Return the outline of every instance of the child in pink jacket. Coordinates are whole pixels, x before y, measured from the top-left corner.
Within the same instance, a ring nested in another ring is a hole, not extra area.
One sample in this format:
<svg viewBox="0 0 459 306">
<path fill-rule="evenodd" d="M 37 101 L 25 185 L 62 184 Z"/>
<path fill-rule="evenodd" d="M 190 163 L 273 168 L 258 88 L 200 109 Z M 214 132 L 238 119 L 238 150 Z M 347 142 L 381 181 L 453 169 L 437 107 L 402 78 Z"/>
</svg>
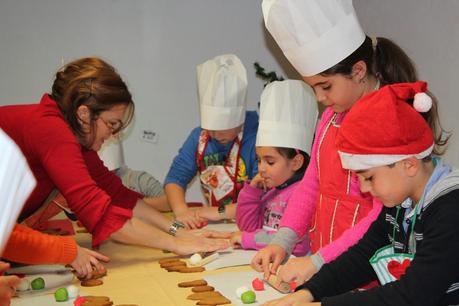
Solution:
<svg viewBox="0 0 459 306">
<path fill-rule="evenodd" d="M 260 119 L 256 143 L 256 152 L 258 160 L 258 173 L 250 183 L 246 182 L 239 195 L 236 213 L 236 222 L 241 231 L 233 233 L 231 241 L 245 249 L 261 249 L 267 245 L 277 231 L 290 198 L 302 177 L 309 162 L 309 154 L 315 125 L 317 118 L 317 104 L 313 96 L 312 90 L 303 82 L 296 80 L 289 80 L 270 83 L 265 89 L 261 97 Z M 302 256 L 309 252 L 309 242 L 306 235 L 294 241 L 293 255 Z"/>
</svg>

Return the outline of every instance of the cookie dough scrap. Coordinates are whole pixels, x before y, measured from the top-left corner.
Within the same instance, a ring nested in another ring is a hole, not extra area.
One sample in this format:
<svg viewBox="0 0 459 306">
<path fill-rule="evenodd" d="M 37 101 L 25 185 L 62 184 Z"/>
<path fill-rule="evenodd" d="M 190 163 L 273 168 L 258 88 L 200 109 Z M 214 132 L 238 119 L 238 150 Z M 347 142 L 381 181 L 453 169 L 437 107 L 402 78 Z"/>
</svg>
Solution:
<svg viewBox="0 0 459 306">
<path fill-rule="evenodd" d="M 208 298 L 219 297 L 223 295 L 220 292 L 216 291 L 210 291 L 208 292 L 204 292 L 194 293 L 188 296 L 187 299 L 192 300 L 203 300 Z"/>
<path fill-rule="evenodd" d="M 183 269 L 187 268 L 186 264 L 184 265 L 172 266 L 165 268 L 168 272 L 180 272 L 181 269 Z"/>
<path fill-rule="evenodd" d="M 83 297 L 85 301 L 80 305 L 85 306 L 112 306 L 113 304 L 109 297 L 103 296 L 83 296 Z"/>
<path fill-rule="evenodd" d="M 166 259 L 161 259 L 158 261 L 160 265 L 167 263 L 181 261 L 179 258 L 164 258 Z"/>
<path fill-rule="evenodd" d="M 212 297 L 206 298 L 197 302 L 197 305 L 221 305 L 230 304 L 231 302 L 230 300 L 223 296 L 219 296 L 215 297 Z"/>
<path fill-rule="evenodd" d="M 191 287 L 202 286 L 206 286 L 207 284 L 207 282 L 205 280 L 201 279 L 197 280 L 190 281 L 184 282 L 182 282 L 178 284 L 178 287 L 184 288 Z"/>
<path fill-rule="evenodd" d="M 206 285 L 207 286 L 197 286 L 192 288 L 192 292 L 198 293 L 199 292 L 205 292 L 214 291 L 214 287 Z"/>
<path fill-rule="evenodd" d="M 182 268 L 178 270 L 178 272 L 183 273 L 194 273 L 206 271 L 204 267 L 182 267 Z"/>
<path fill-rule="evenodd" d="M 160 265 L 161 268 L 166 268 L 166 269 L 170 267 L 179 266 L 186 266 L 186 262 L 182 261 L 175 261 L 171 262 L 168 262 L 161 264 Z"/>
<path fill-rule="evenodd" d="M 90 280 L 85 280 L 81 281 L 81 286 L 88 287 L 99 286 L 103 284 L 103 281 L 100 279 L 88 279 Z"/>
</svg>

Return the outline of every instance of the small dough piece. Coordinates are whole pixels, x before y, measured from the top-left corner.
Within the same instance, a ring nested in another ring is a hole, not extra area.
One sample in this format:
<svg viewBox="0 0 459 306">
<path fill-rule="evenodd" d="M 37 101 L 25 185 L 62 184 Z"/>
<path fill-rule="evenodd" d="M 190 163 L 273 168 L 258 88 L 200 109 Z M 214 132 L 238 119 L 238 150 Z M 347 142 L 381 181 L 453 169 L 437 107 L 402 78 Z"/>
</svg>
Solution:
<svg viewBox="0 0 459 306">
<path fill-rule="evenodd" d="M 182 268 L 178 270 L 178 272 L 183 273 L 194 273 L 206 271 L 204 267 L 182 267 Z"/>
<path fill-rule="evenodd" d="M 202 258 L 201 254 L 197 253 L 196 253 L 192 255 L 189 260 L 191 265 L 197 265 L 202 259 Z"/>
<path fill-rule="evenodd" d="M 201 279 L 197 280 L 190 281 L 184 282 L 182 282 L 178 284 L 178 287 L 184 288 L 191 287 L 202 286 L 206 286 L 207 284 L 207 282 L 205 280 Z"/>
<path fill-rule="evenodd" d="M 237 299 L 241 299 L 242 294 L 250 290 L 247 286 L 243 286 L 236 289 L 236 296 L 239 298 Z"/>
<path fill-rule="evenodd" d="M 88 287 L 99 286 L 103 284 L 103 281 L 100 279 L 90 279 L 88 280 L 84 280 L 81 282 L 81 286 Z"/>
<path fill-rule="evenodd" d="M 209 292 L 204 292 L 194 293 L 188 296 L 187 299 L 192 300 L 201 300 L 213 297 L 223 296 L 222 295 L 220 292 L 216 291 L 211 291 Z"/>
<path fill-rule="evenodd" d="M 161 259 L 158 261 L 160 265 L 165 263 L 174 262 L 181 261 L 180 259 L 176 258 L 163 258 L 165 259 Z"/>
<path fill-rule="evenodd" d="M 192 288 L 192 292 L 198 293 L 199 292 L 207 292 L 214 291 L 214 287 L 210 286 L 197 286 Z"/>
<path fill-rule="evenodd" d="M 230 304 L 231 302 L 230 300 L 223 296 L 219 297 L 212 297 L 201 300 L 198 303 L 197 301 L 197 305 L 221 305 Z"/>
</svg>

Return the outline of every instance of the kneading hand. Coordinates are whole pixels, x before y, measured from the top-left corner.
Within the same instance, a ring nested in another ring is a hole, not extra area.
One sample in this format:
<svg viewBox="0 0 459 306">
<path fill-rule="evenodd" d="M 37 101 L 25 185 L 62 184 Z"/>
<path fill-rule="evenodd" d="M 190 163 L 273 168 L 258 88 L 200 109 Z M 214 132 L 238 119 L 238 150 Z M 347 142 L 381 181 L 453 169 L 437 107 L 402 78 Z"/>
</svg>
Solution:
<svg viewBox="0 0 459 306">
<path fill-rule="evenodd" d="M 222 219 L 219 213 L 218 212 L 218 208 L 216 207 L 201 207 L 203 208 L 198 208 L 196 211 L 198 217 L 202 219 L 214 221 L 218 221 Z"/>
<path fill-rule="evenodd" d="M 279 299 L 273 300 L 262 304 L 262 306 L 311 306 L 315 305 L 317 306 L 321 304 L 322 303 L 312 303 L 313 299 L 313 298 L 309 291 L 305 290 L 300 290 L 294 293 L 290 294 L 289 294 Z"/>
<path fill-rule="evenodd" d="M 303 283 L 311 278 L 317 271 L 317 270 L 312 261 L 310 256 L 302 257 L 290 258 L 285 265 L 282 265 L 279 269 L 278 273 L 278 277 L 281 281 L 288 282 L 295 281 L 299 285 L 303 284 Z"/>
<path fill-rule="evenodd" d="M 200 236 L 190 233 L 185 233 L 188 231 L 184 231 L 176 236 L 176 240 L 173 252 L 179 255 L 187 255 L 192 254 L 198 252 L 209 252 L 226 249 L 230 246 L 229 240 L 225 239 L 220 239 L 204 238 Z"/>
<path fill-rule="evenodd" d="M 276 274 L 279 266 L 286 256 L 286 252 L 283 248 L 278 245 L 273 244 L 267 246 L 259 251 L 254 257 L 251 262 L 251 265 L 256 271 L 264 273 L 264 278 L 267 279 L 269 278 L 270 274 Z M 272 264 L 270 268 L 271 262 Z"/>
<path fill-rule="evenodd" d="M 99 261 L 106 262 L 110 261 L 108 257 L 97 252 L 83 247 L 77 246 L 77 256 L 73 262 L 69 264 L 75 269 L 77 277 L 81 279 L 90 279 L 92 276 L 93 268 L 99 272 L 105 272 L 105 267 Z"/>
<path fill-rule="evenodd" d="M 16 276 L 12 275 L 13 276 L 0 276 L 0 305 L 5 306 L 9 306 L 11 298 L 14 296 L 16 289 L 20 282 L 20 278 Z M 9 268 L 9 264 L 0 261 L 0 272 L 2 272 L 8 269 Z"/>
<path fill-rule="evenodd" d="M 231 234 L 230 241 L 232 246 L 237 248 L 241 248 L 242 242 L 242 232 L 240 231 L 236 231 L 232 233 Z"/>
<path fill-rule="evenodd" d="M 198 215 L 196 210 L 192 210 L 188 209 L 186 211 L 176 214 L 176 220 L 177 220 L 183 223 L 187 229 L 196 229 L 200 228 L 204 225 L 205 225 L 206 220 L 202 218 Z"/>
</svg>

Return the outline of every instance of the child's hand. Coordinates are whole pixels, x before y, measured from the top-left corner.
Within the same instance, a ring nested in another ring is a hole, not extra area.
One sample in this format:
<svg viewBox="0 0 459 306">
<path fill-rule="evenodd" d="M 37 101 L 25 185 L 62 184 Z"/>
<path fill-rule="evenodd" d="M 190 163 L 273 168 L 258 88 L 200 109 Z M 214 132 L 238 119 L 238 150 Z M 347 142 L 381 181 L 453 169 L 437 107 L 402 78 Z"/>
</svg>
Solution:
<svg viewBox="0 0 459 306">
<path fill-rule="evenodd" d="M 16 289 L 20 282 L 20 278 L 16 276 L 12 275 L 13 276 L 0 276 L 0 305 L 10 305 L 10 301 L 13 296 L 14 296 Z M 2 272 L 8 269 L 9 268 L 9 264 L 2 262 L 0 262 L 0 272 Z"/>
<path fill-rule="evenodd" d="M 266 190 L 266 185 L 263 178 L 261 176 L 259 172 L 251 181 L 250 184 L 251 187 L 261 189 Z"/>
<path fill-rule="evenodd" d="M 83 278 L 88 279 L 92 277 L 93 268 L 100 272 L 105 272 L 105 267 L 98 261 L 108 262 L 109 258 L 95 251 L 84 248 L 77 246 L 77 256 L 74 261 L 70 265 L 76 270 L 77 278 Z"/>
<path fill-rule="evenodd" d="M 218 212 L 218 208 L 216 207 L 203 207 L 196 210 L 197 215 L 199 218 L 214 221 L 219 221 L 221 218 L 220 214 Z"/>
<path fill-rule="evenodd" d="M 176 214 L 176 220 L 177 220 L 183 223 L 187 229 L 196 229 L 200 228 L 204 226 L 206 220 L 200 217 L 197 212 L 198 211 L 194 210 L 187 209 L 186 211 L 179 213 Z"/>
<path fill-rule="evenodd" d="M 289 294 L 281 298 L 264 303 L 262 306 L 314 306 L 318 306 L 322 304 L 320 303 L 312 303 L 313 299 L 312 295 L 311 294 L 308 290 L 300 290 L 294 293 L 290 294 Z"/>
<path fill-rule="evenodd" d="M 264 273 L 264 278 L 267 280 L 271 274 L 276 274 L 278 268 L 280 264 L 284 259 L 286 255 L 286 251 L 282 247 L 278 245 L 273 244 L 267 246 L 259 251 L 254 257 L 251 262 L 251 265 L 256 271 Z M 270 268 L 271 262 L 272 264 Z"/>
<path fill-rule="evenodd" d="M 233 247 L 240 248 L 242 243 L 241 240 L 242 236 L 242 232 L 240 231 L 236 231 L 232 233 L 230 239 L 231 244 Z"/>
<path fill-rule="evenodd" d="M 305 257 L 301 257 L 293 258 L 289 259 L 285 265 L 280 266 L 278 273 L 278 277 L 281 281 L 288 282 L 295 281 L 299 285 L 303 284 L 303 283 L 311 278 L 317 271 L 317 270 L 312 261 L 309 255 Z"/>
</svg>

